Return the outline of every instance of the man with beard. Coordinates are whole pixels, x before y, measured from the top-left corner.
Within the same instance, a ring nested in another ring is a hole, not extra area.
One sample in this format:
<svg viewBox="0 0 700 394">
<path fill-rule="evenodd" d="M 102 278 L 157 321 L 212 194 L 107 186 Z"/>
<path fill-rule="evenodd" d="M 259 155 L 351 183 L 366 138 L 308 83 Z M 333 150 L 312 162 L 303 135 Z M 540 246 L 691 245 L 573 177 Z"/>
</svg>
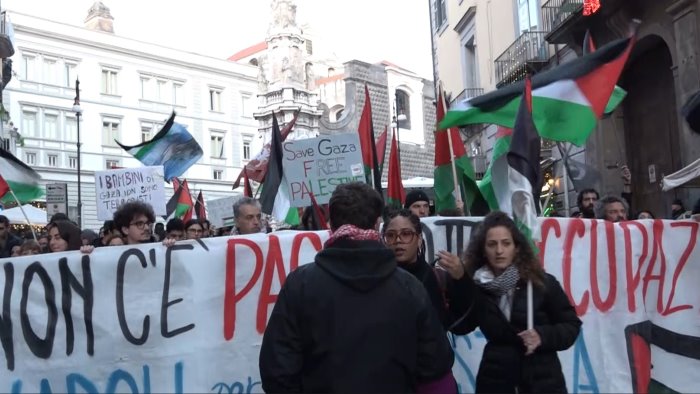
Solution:
<svg viewBox="0 0 700 394">
<path fill-rule="evenodd" d="M 118 210 L 114 212 L 113 219 L 117 228 L 121 230 L 126 240 L 126 244 L 135 244 L 152 242 L 152 227 L 155 221 L 155 215 L 153 209 L 150 204 L 144 203 L 140 201 L 133 201 L 121 205 Z"/>
<path fill-rule="evenodd" d="M 580 214 L 580 218 L 595 219 L 595 205 L 599 198 L 599 193 L 594 189 L 585 189 L 580 192 L 577 197 L 577 204 Z"/>
<path fill-rule="evenodd" d="M 629 209 L 627 202 L 621 198 L 613 196 L 609 196 L 602 199 L 596 203 L 595 208 L 596 218 L 614 222 L 627 221 Z"/>
</svg>

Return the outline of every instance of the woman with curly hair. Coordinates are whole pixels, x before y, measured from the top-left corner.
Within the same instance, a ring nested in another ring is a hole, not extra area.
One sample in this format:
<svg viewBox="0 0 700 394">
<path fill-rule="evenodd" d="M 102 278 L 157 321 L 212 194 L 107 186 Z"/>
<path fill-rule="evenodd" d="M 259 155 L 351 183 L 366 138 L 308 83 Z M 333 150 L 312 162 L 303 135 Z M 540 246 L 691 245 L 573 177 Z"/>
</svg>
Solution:
<svg viewBox="0 0 700 394">
<path fill-rule="evenodd" d="M 475 306 L 467 318 L 472 329 L 479 327 L 487 340 L 476 381 L 476 393 L 503 393 L 566 392 L 566 385 L 557 353 L 573 345 L 580 331 L 581 322 L 558 281 L 551 275 L 544 272 L 526 237 L 518 230 L 512 219 L 502 212 L 493 212 L 486 216 L 470 242 L 465 257 L 465 268 L 479 289 Z M 527 282 L 533 283 L 533 314 L 534 328 L 528 330 Z"/>
</svg>

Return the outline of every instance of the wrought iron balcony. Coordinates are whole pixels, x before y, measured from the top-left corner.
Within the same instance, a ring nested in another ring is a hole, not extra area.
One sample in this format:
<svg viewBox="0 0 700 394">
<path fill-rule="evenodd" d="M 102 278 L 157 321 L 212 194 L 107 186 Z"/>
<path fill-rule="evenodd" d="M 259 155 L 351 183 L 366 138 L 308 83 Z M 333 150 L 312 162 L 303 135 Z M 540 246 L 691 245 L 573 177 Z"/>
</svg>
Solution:
<svg viewBox="0 0 700 394">
<path fill-rule="evenodd" d="M 459 95 L 453 100 L 455 101 L 459 101 L 472 98 L 477 97 L 484 94 L 484 89 L 482 88 L 467 88 L 463 90 L 459 93 Z"/>
<path fill-rule="evenodd" d="M 545 41 L 546 32 L 542 31 L 534 31 L 530 32 L 525 32 L 508 48 L 495 60 L 495 72 L 497 83 L 496 87 L 501 87 L 523 79 L 528 72 L 535 73 L 547 65 L 550 58 L 550 51 L 549 44 Z"/>
<path fill-rule="evenodd" d="M 584 0 L 548 0 L 542 7 L 543 25 L 547 35 L 546 39 L 551 43 L 565 43 L 562 39 L 563 36 L 561 32 L 567 24 L 582 14 Z"/>
</svg>

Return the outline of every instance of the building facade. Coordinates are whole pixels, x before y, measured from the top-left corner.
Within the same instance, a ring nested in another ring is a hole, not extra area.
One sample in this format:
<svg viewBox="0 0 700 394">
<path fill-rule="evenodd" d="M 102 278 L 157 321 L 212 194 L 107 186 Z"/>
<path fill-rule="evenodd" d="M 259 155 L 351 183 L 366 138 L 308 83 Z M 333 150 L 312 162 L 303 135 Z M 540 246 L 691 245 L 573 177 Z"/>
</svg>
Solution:
<svg viewBox="0 0 700 394">
<path fill-rule="evenodd" d="M 519 18 L 515 2 L 511 0 L 498 1 L 482 0 L 429 0 L 430 5 L 433 54 L 433 61 L 436 81 L 441 84 L 449 103 L 478 96 L 495 89 L 499 82 L 498 76 L 503 72 L 497 61 L 499 56 L 511 46 L 518 30 L 516 22 Z M 460 128 L 466 150 L 471 157 L 478 176 L 486 171 L 495 138 L 496 128 L 485 125 Z"/>
<path fill-rule="evenodd" d="M 177 114 L 176 121 L 186 126 L 205 152 L 203 158 L 182 176 L 188 179 L 192 193 L 202 190 L 206 200 L 232 195 L 231 184 L 246 161 L 251 158 L 253 141 L 259 127 L 253 115 L 257 109 L 256 97 L 258 90 L 257 67 L 199 55 L 121 37 L 114 33 L 114 21 L 103 3 L 97 2 L 89 11 L 85 27 L 73 26 L 21 14 L 9 12 L 14 28 L 14 77 L 3 92 L 4 105 L 9 114 L 5 126 L 6 146 L 20 159 L 37 170 L 45 183 L 64 182 L 68 184 L 69 216 L 77 218 L 77 144 L 81 143 L 82 224 L 84 228 L 98 229 L 102 223 L 96 219 L 94 172 L 115 167 L 137 167 L 142 165 L 117 145 L 115 139 L 126 145 L 134 145 L 151 138 L 174 110 Z M 76 117 L 72 109 L 77 77 L 80 81 L 80 142 Z"/>
<path fill-rule="evenodd" d="M 258 66 L 259 96 L 260 109 L 255 115 L 260 121 L 259 127 L 261 142 L 269 139 L 268 133 L 272 111 L 284 114 L 284 121 L 290 121 L 293 111 L 302 108 L 292 138 L 307 138 L 319 133 L 356 132 L 364 103 L 364 85 L 369 87 L 376 138 L 386 128 L 389 132 L 389 142 L 392 130 L 396 130 L 400 144 L 402 175 L 404 179 L 412 177 L 433 177 L 435 114 L 433 83 L 414 73 L 387 61 L 372 64 L 357 60 L 343 63 L 332 54 L 314 52 L 314 34 L 310 25 L 296 26 L 296 2 L 289 0 L 273 0 L 271 4 L 272 15 L 268 36 L 265 40 L 243 49 L 228 58 L 233 62 Z M 387 143 L 385 158 L 387 164 L 390 144 Z M 396 122 L 397 113 L 407 119 Z M 384 165 L 384 179 L 388 170 L 388 165 Z M 262 143 L 255 148 L 262 148 Z"/>
<path fill-rule="evenodd" d="M 663 176 L 674 172 L 693 162 L 700 156 L 700 135 L 689 128 L 681 115 L 681 108 L 691 95 L 700 89 L 700 71 L 697 59 L 700 43 L 697 38 L 700 1 L 694 0 L 600 0 L 601 8 L 588 17 L 583 15 L 583 0 L 510 0 L 499 2 L 498 13 L 493 2 L 474 0 L 431 0 L 435 69 L 448 94 L 472 87 L 477 75 L 486 91 L 521 80 L 527 72 L 534 73 L 560 65 L 581 56 L 585 33 L 589 30 L 597 46 L 628 35 L 633 20 L 640 20 L 636 45 L 618 83 L 628 93 L 622 105 L 610 116 L 601 120 L 585 145 L 581 147 L 562 145 L 562 151 L 549 141 L 543 141 L 543 158 L 551 154 L 554 159 L 560 158 L 566 149 L 571 159 L 585 164 L 596 172 L 593 177 L 588 174 L 586 187 L 593 187 L 603 195 L 618 195 L 622 192 L 621 166 L 628 165 L 632 173 L 633 210 L 649 210 L 659 217 L 669 217 L 673 199 L 681 199 L 688 208 L 700 197 L 700 183 L 692 183 L 668 192 L 661 191 L 660 183 Z M 559 213 L 568 216 L 576 206 L 577 188 L 569 181 L 556 183 L 555 196 Z M 474 153 L 474 139 L 480 138 L 488 156 L 489 128 L 463 128 L 466 142 Z M 486 31 L 486 37 L 497 37 L 508 42 L 496 42 L 501 47 L 486 51 L 480 27 Z M 469 44 L 470 31 L 475 31 L 476 49 Z M 479 24 L 480 11 L 487 16 L 483 26 Z M 451 99 L 469 98 L 469 90 Z M 473 29 L 467 21 L 475 20 Z"/>
</svg>

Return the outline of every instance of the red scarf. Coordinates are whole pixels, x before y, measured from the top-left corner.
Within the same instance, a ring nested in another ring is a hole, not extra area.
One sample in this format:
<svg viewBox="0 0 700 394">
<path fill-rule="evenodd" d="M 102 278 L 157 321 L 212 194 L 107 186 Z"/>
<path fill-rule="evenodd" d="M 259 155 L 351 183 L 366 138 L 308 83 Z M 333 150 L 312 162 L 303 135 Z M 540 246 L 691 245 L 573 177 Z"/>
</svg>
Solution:
<svg viewBox="0 0 700 394">
<path fill-rule="evenodd" d="M 327 248 L 337 241 L 346 238 L 356 241 L 362 241 L 367 240 L 380 241 L 380 235 L 378 231 L 371 229 L 364 230 L 349 224 L 341 226 L 333 232 L 328 240 L 324 243 L 324 248 Z"/>
</svg>

